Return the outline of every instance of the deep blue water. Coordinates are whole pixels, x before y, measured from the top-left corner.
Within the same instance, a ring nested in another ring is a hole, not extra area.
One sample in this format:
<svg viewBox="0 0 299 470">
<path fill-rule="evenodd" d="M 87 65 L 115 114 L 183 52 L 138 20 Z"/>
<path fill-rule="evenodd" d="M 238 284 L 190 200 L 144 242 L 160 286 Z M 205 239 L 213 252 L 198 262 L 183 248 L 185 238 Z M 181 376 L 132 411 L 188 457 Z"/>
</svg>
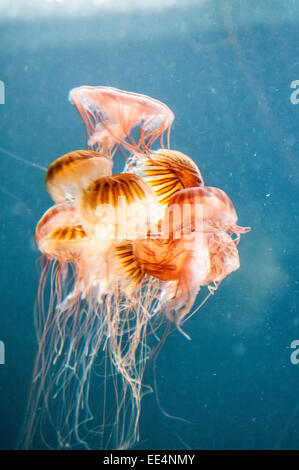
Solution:
<svg viewBox="0 0 299 470">
<path fill-rule="evenodd" d="M 261 0 L 258 12 L 251 1 L 210 1 L 154 13 L 146 11 L 125 14 L 103 13 L 90 18 L 56 19 L 29 21 L 9 21 L 0 23 L 0 78 L 5 84 L 5 104 L 0 106 L 0 147 L 28 161 L 45 166 L 60 155 L 86 145 L 83 124 L 67 98 L 69 89 L 82 85 L 105 85 L 145 94 L 165 102 L 174 112 L 176 117 L 171 136 L 171 147 L 183 151 L 197 162 L 207 185 L 221 188 L 229 194 L 238 212 L 240 225 L 252 226 L 252 232 L 242 237 L 239 247 L 241 267 L 224 281 L 216 294 L 185 326 L 192 339 L 190 343 L 178 331 L 171 334 L 161 351 L 157 364 L 157 378 L 161 403 L 167 412 L 187 419 L 191 424 L 165 417 L 159 408 L 153 393 L 143 399 L 140 426 L 141 444 L 136 448 L 153 449 L 299 449 L 299 366 L 291 363 L 291 341 L 299 339 L 298 286 L 298 154 L 299 106 L 291 103 L 291 82 L 299 79 L 299 4 L 294 0 Z M 0 365 L 0 449 L 15 448 L 24 414 L 36 348 L 33 314 L 38 278 L 37 253 L 33 240 L 35 224 L 52 202 L 44 189 L 44 172 L 0 151 L 1 179 L 0 189 L 1 253 L 0 274 L 1 284 L 0 338 L 5 344 L 5 365 Z M 123 163 L 120 159 L 113 169 L 121 171 Z"/>
</svg>

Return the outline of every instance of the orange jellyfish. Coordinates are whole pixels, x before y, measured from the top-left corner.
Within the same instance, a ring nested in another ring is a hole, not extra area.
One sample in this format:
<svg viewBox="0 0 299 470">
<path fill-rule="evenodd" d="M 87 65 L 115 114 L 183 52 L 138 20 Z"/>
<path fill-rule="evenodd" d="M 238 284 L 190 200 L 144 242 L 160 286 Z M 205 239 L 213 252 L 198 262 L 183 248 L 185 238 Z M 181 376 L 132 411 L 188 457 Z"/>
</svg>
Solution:
<svg viewBox="0 0 299 470">
<path fill-rule="evenodd" d="M 134 242 L 134 255 L 143 272 L 155 277 L 161 281 L 160 288 L 158 310 L 162 311 L 165 316 L 189 339 L 189 337 L 181 328 L 182 321 L 188 315 L 194 315 L 190 311 L 202 286 L 208 286 L 210 293 L 214 293 L 221 281 L 228 275 L 240 267 L 239 257 L 235 242 L 226 231 L 212 234 L 199 234 L 193 233 L 191 237 L 178 239 L 148 238 Z"/>
<path fill-rule="evenodd" d="M 131 448 L 139 439 L 139 423 L 142 397 L 153 389 L 143 381 L 145 367 L 165 327 L 165 323 L 174 325 L 187 337 L 181 326 L 200 306 L 192 310 L 198 292 L 206 285 L 212 295 L 222 280 L 240 266 L 237 244 L 241 235 L 250 229 L 237 226 L 237 214 L 231 201 L 224 191 L 205 186 L 199 169 L 192 159 L 178 151 L 161 149 L 155 152 L 150 149 L 158 138 L 163 148 L 163 137 L 166 132 L 168 145 L 174 115 L 166 105 L 149 97 L 106 87 L 79 87 L 70 91 L 70 99 L 80 113 L 86 127 L 88 143 L 95 150 L 78 150 L 62 156 L 49 165 L 46 175 L 46 187 L 55 203 L 41 218 L 36 227 L 35 241 L 44 258 L 38 293 L 36 316 L 38 347 L 25 425 L 25 447 L 35 447 L 40 441 L 53 448 Z M 130 153 L 123 173 L 112 175 L 112 159 L 117 149 Z M 90 392 L 94 387 L 97 397 Z M 137 127 L 140 135 L 135 139 Z"/>
<path fill-rule="evenodd" d="M 112 161 L 104 155 L 99 153 L 88 150 L 77 150 L 66 154 L 60 157 L 49 166 L 46 173 L 46 187 L 53 200 L 57 203 L 62 202 L 67 199 L 72 200 L 79 196 L 82 190 L 86 188 L 91 181 L 100 176 L 112 175 Z"/>
<path fill-rule="evenodd" d="M 163 281 L 161 286 L 160 307 L 170 321 L 174 321 L 178 329 L 184 333 L 181 329 L 182 319 L 188 315 L 202 286 L 209 286 L 210 293 L 214 292 L 222 280 L 229 274 L 239 268 L 239 257 L 236 245 L 240 238 L 240 234 L 249 231 L 250 227 L 241 227 L 237 225 L 237 215 L 232 203 L 226 193 L 218 188 L 201 187 L 178 190 L 169 198 L 164 218 L 159 225 L 160 231 L 156 237 L 150 237 L 134 241 L 134 249 L 135 257 L 142 267 L 143 271 Z M 227 232 L 236 233 L 237 237 L 234 241 Z"/>
<path fill-rule="evenodd" d="M 150 217 L 156 206 L 154 193 L 144 180 L 137 175 L 128 173 L 123 173 L 110 176 L 97 178 L 83 191 L 81 196 L 77 202 L 78 212 L 89 232 L 93 232 L 103 244 L 109 243 L 116 238 L 119 239 L 133 239 L 141 236 L 147 234 L 147 228 Z"/>
<path fill-rule="evenodd" d="M 157 151 L 143 155 L 134 155 L 128 160 L 124 171 L 129 171 L 140 175 L 152 188 L 156 194 L 158 202 L 163 205 L 168 203 L 173 194 L 182 189 L 190 187 L 202 186 L 204 183 L 200 170 L 191 158 L 179 151 L 167 149 L 159 149 Z"/>
<path fill-rule="evenodd" d="M 141 178 L 133 174 L 122 174 L 95 178 L 72 202 L 68 201 L 54 205 L 43 215 L 36 228 L 36 244 L 46 259 L 40 282 L 36 315 L 37 335 L 39 343 L 26 421 L 26 447 L 34 446 L 39 428 L 47 445 L 60 448 L 129 448 L 139 439 L 139 417 L 142 396 L 152 389 L 142 381 L 145 366 L 151 352 L 150 332 L 161 325 L 161 316 L 151 314 L 158 295 L 158 280 L 145 275 L 133 252 L 131 236 L 134 240 L 136 233 L 132 228 L 136 214 L 130 211 L 134 204 L 140 205 L 142 217 L 149 201 L 155 200 L 152 190 Z M 90 383 L 96 381 L 103 376 L 102 393 L 99 404 L 91 403 L 90 394 Z M 126 205 L 121 207 L 120 217 L 126 230 L 126 240 L 119 239 L 119 219 L 110 213 L 119 209 L 119 196 Z M 138 227 L 147 223 L 147 215 L 142 221 L 138 219 Z M 68 169 L 65 168 L 66 181 L 69 181 Z M 115 410 L 111 405 L 114 396 Z"/>
<path fill-rule="evenodd" d="M 228 195 L 222 189 L 205 186 L 203 187 L 187 188 L 177 192 L 170 198 L 166 212 L 164 228 L 166 232 L 170 231 L 170 237 L 180 237 L 181 232 L 187 233 L 191 231 L 213 232 L 218 231 L 226 231 L 237 234 L 238 240 L 241 234 L 248 232 L 251 228 L 238 226 L 236 223 L 238 219 L 236 211 Z M 202 226 L 199 229 L 198 225 Z"/>
<path fill-rule="evenodd" d="M 155 140 L 159 138 L 161 146 L 163 146 L 163 135 L 167 132 L 167 143 L 169 147 L 171 125 L 174 119 L 174 114 L 165 104 L 157 100 L 147 96 L 135 93 L 120 90 L 110 87 L 103 87 L 81 86 L 70 91 L 69 98 L 71 102 L 75 105 L 85 125 L 88 145 L 93 148 L 112 157 L 119 145 L 131 152 L 139 153 L 150 149 Z M 131 132 L 135 127 L 139 127 L 139 137 L 137 142 L 135 142 Z"/>
<path fill-rule="evenodd" d="M 42 217 L 37 225 L 35 233 L 35 242 L 40 251 L 50 258 L 54 258 L 61 262 L 67 262 L 72 261 L 80 255 L 82 249 L 82 245 L 88 241 L 87 236 L 78 217 L 74 207 L 71 203 L 65 202 L 51 207 Z"/>
</svg>

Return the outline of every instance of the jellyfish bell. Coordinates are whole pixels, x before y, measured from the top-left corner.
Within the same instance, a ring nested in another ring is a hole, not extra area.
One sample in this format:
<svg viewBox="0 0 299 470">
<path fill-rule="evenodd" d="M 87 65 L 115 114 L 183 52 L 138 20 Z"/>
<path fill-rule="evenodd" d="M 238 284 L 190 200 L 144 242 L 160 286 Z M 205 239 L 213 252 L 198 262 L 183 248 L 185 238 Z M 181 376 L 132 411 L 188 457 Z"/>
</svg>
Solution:
<svg viewBox="0 0 299 470">
<path fill-rule="evenodd" d="M 169 200 L 173 194 L 182 189 L 190 187 L 196 187 L 203 186 L 204 182 L 200 170 L 191 158 L 179 151 L 167 149 L 161 149 L 154 152 L 142 155 L 133 155 L 127 162 L 125 170 L 138 174 L 150 185 L 156 194 L 158 201 L 161 205 L 168 204 Z"/>
<path fill-rule="evenodd" d="M 176 281 L 178 280 L 191 251 L 190 241 L 189 239 L 187 244 L 185 239 L 177 240 L 170 239 L 168 240 L 164 239 L 156 238 L 136 239 L 133 244 L 134 248 L 134 254 L 135 258 L 142 267 L 144 272 L 162 281 Z"/>
<path fill-rule="evenodd" d="M 156 203 L 155 196 L 149 185 L 138 176 L 133 174 L 122 173 L 110 176 L 98 178 L 92 182 L 77 201 L 77 205 L 78 213 L 87 232 L 95 235 L 97 239 L 101 242 L 102 246 L 106 247 L 116 240 L 132 240 L 138 237 L 146 235 L 151 218 L 151 214 L 155 211 Z"/>
<path fill-rule="evenodd" d="M 203 232 L 228 231 L 239 235 L 248 232 L 251 228 L 238 226 L 237 223 L 238 217 L 235 209 L 230 199 L 225 192 L 218 188 L 204 186 L 195 188 L 187 188 L 179 191 L 170 198 L 165 215 L 165 221 L 163 229 L 171 237 L 181 237 L 181 230 L 185 233 L 194 232 Z"/>
<path fill-rule="evenodd" d="M 74 104 L 85 124 L 87 137 L 88 145 L 111 156 L 112 157 L 119 145 L 131 152 L 139 152 L 140 150 L 149 149 L 154 142 L 158 137 L 163 143 L 163 135 L 167 132 L 167 141 L 169 146 L 170 129 L 174 118 L 173 112 L 163 103 L 148 96 L 116 89 L 111 87 L 95 86 L 81 86 L 71 90 L 69 94 L 70 101 Z M 136 143 L 132 136 L 132 130 L 137 127 L 140 128 L 139 139 Z"/>
<path fill-rule="evenodd" d="M 59 203 L 68 200 L 73 200 L 81 194 L 82 190 L 87 188 L 91 181 L 103 175 L 112 175 L 113 161 L 100 153 L 89 150 L 77 150 L 66 154 L 55 160 L 48 168 L 46 175 L 46 187 L 54 202 Z"/>
<path fill-rule="evenodd" d="M 178 246 L 177 240 L 166 240 L 159 238 L 147 238 L 135 240 L 133 244 L 134 256 L 137 262 L 141 265 L 144 272 L 163 281 L 176 280 L 178 277 L 178 272 L 186 257 L 186 253 Z"/>
<path fill-rule="evenodd" d="M 47 210 L 38 223 L 35 232 L 35 242 L 40 251 L 47 257 L 56 259 L 60 262 L 69 262 L 74 260 L 80 256 L 83 247 L 89 240 L 86 233 L 83 228 L 74 207 L 71 203 L 63 203 L 53 206 Z"/>
</svg>

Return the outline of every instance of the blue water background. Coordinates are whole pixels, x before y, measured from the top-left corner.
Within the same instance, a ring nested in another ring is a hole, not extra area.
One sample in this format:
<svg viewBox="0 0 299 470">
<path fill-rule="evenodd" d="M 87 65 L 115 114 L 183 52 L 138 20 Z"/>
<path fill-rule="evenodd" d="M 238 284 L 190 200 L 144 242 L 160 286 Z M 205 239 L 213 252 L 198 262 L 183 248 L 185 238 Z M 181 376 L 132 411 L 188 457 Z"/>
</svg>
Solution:
<svg viewBox="0 0 299 470">
<path fill-rule="evenodd" d="M 0 78 L 6 85 L 5 105 L 0 105 L 0 147 L 38 165 L 45 166 L 60 155 L 86 145 L 83 125 L 76 111 L 67 99 L 69 88 L 82 85 L 105 85 L 145 94 L 165 102 L 174 112 L 176 117 L 171 136 L 171 147 L 186 153 L 196 161 L 207 185 L 219 187 L 229 194 L 238 212 L 240 225 L 252 226 L 252 232 L 242 237 L 239 247 L 241 267 L 224 281 L 216 294 L 185 326 L 191 342 L 176 331 L 166 341 L 157 361 L 157 378 L 161 402 L 166 411 L 192 422 L 188 423 L 165 417 L 159 408 L 154 393 L 143 399 L 140 423 L 140 449 L 299 449 L 299 367 L 290 362 L 290 343 L 299 338 L 298 287 L 298 156 L 299 106 L 291 103 L 291 82 L 299 79 L 299 3 L 295 1 L 259 1 L 260 10 L 256 11 L 255 2 L 245 1 L 211 1 L 183 8 L 171 8 L 159 12 L 141 11 L 125 14 L 105 13 L 89 18 L 54 19 L 35 21 L 10 21 L 0 23 Z M 1 225 L 0 290 L 0 339 L 5 343 L 6 365 L 0 365 L 0 448 L 15 448 L 25 409 L 36 348 L 33 314 L 38 278 L 36 263 L 38 255 L 33 239 L 35 224 L 52 202 L 44 189 L 44 173 L 0 151 L 0 218 Z M 122 170 L 123 162 L 119 159 L 113 170 Z"/>
</svg>

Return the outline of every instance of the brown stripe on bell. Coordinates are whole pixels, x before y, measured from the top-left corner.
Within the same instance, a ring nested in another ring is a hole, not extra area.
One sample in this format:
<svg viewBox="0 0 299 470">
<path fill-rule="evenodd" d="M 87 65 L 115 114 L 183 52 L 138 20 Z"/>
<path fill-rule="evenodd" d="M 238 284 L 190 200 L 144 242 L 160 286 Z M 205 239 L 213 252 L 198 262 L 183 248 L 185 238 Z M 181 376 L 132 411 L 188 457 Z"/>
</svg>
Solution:
<svg viewBox="0 0 299 470">
<path fill-rule="evenodd" d="M 87 237 L 86 233 L 83 228 L 82 225 L 78 225 L 74 226 L 70 226 L 60 227 L 52 232 L 48 238 L 49 239 L 60 241 L 74 241 L 72 242 L 80 241 L 86 239 L 87 239 Z"/>
<path fill-rule="evenodd" d="M 131 283 L 131 287 L 135 289 L 144 277 L 144 272 L 140 263 L 136 259 L 134 255 L 133 246 L 131 242 L 125 241 L 123 243 L 117 244 L 113 247 L 113 253 L 116 258 L 118 266 L 118 270 L 124 275 L 126 276 Z"/>
<path fill-rule="evenodd" d="M 111 175 L 113 163 L 111 159 L 100 153 L 84 149 L 70 152 L 60 157 L 51 164 L 48 169 L 46 175 L 46 187 L 53 200 L 57 203 L 67 200 L 73 200 L 81 194 L 82 190 L 87 188 L 91 181 L 103 175 Z"/>
</svg>

